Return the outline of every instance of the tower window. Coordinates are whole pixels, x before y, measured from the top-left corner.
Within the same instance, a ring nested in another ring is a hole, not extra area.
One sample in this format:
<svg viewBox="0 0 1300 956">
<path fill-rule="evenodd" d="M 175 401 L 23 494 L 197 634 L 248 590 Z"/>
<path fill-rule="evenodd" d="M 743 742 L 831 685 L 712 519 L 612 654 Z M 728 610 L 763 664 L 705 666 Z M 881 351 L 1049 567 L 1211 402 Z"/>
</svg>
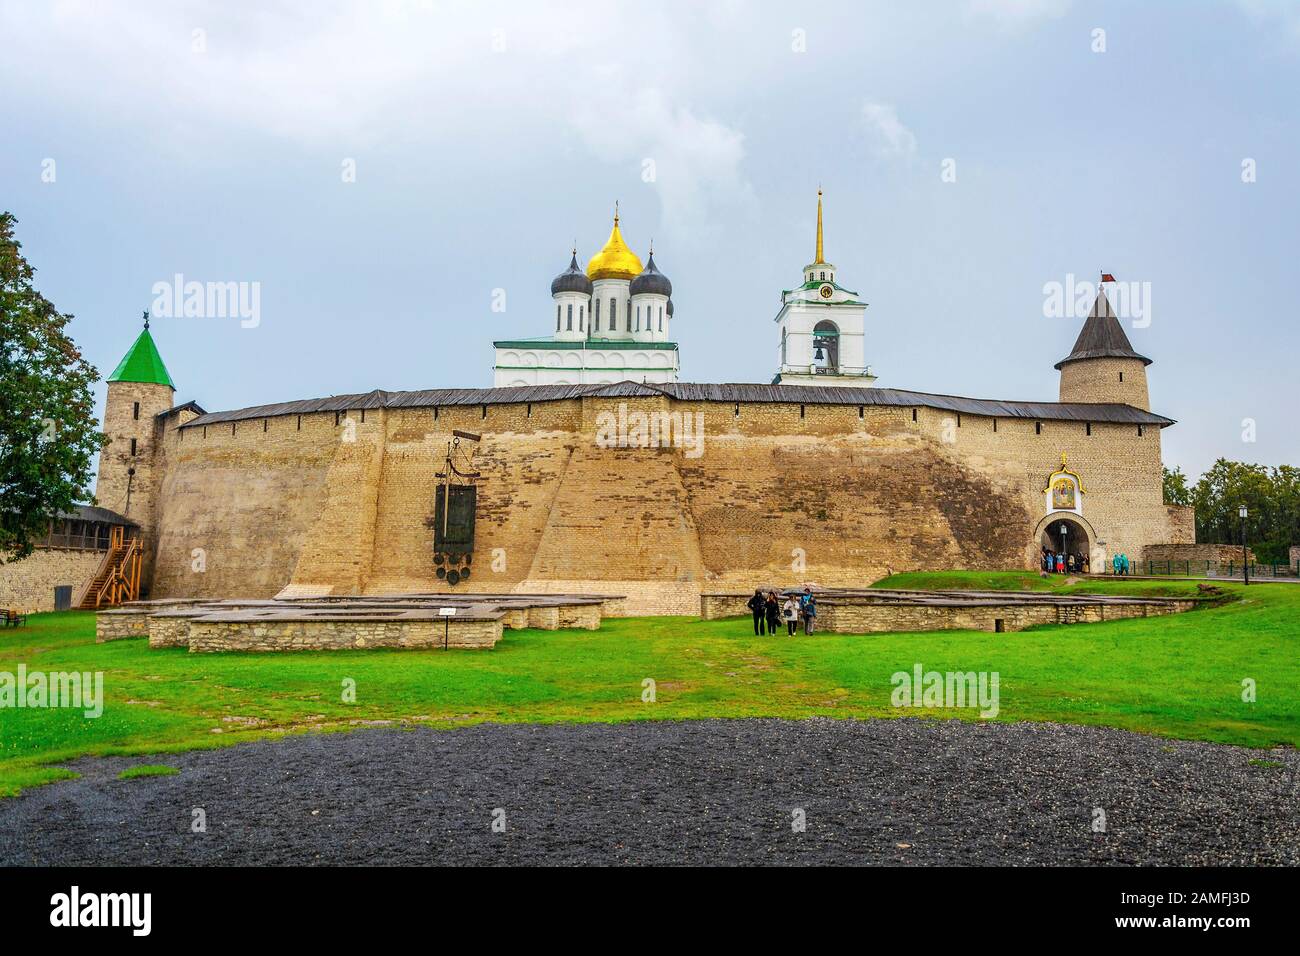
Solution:
<svg viewBox="0 0 1300 956">
<path fill-rule="evenodd" d="M 140 413 L 140 403 L 137 401 L 133 403 L 133 419 L 138 421 Z"/>
<path fill-rule="evenodd" d="M 585 330 L 584 319 L 584 308 L 581 304 L 579 307 L 579 330 L 581 331 Z"/>
<path fill-rule="evenodd" d="M 572 304 L 567 305 L 567 313 L 566 330 L 572 330 L 573 326 L 572 322 L 573 316 L 573 311 Z"/>
<path fill-rule="evenodd" d="M 801 419 L 805 418 L 806 412 L 806 406 L 801 404 L 800 409 L 800 415 Z"/>
<path fill-rule="evenodd" d="M 1144 427 L 1139 424 L 1137 431 L 1138 437 L 1143 437 L 1144 433 Z"/>
<path fill-rule="evenodd" d="M 995 417 L 992 421 L 992 429 L 995 434 L 998 430 L 998 422 Z"/>
<path fill-rule="evenodd" d="M 659 308 L 659 315 L 658 330 L 662 332 L 663 330 L 663 308 L 661 305 Z"/>
<path fill-rule="evenodd" d="M 610 331 L 617 331 L 617 299 L 612 297 L 609 299 L 610 305 Z"/>
<path fill-rule="evenodd" d="M 335 415 L 335 426 L 337 427 L 340 423 L 340 412 L 336 410 Z"/>
<path fill-rule="evenodd" d="M 1092 427 L 1091 423 L 1086 423 L 1086 435 L 1091 437 L 1092 433 Z"/>
<path fill-rule="evenodd" d="M 819 278 L 824 281 L 826 279 L 826 275 L 825 271 L 821 271 L 820 274 Z"/>
<path fill-rule="evenodd" d="M 593 302 L 594 309 L 593 314 L 594 325 L 593 330 L 599 333 L 600 329 L 600 301 L 597 297 Z"/>
<path fill-rule="evenodd" d="M 562 314 L 561 305 L 557 303 L 557 309 L 556 330 L 557 332 L 561 330 L 561 316 Z"/>
<path fill-rule="evenodd" d="M 296 429 L 300 432 L 302 425 L 302 417 L 300 413 L 297 417 Z"/>
<path fill-rule="evenodd" d="M 481 418 L 486 420 L 488 408 L 486 404 L 481 407 Z"/>
<path fill-rule="evenodd" d="M 531 417 L 531 403 L 526 403 L 526 417 Z"/>
<path fill-rule="evenodd" d="M 864 418 L 864 406 L 860 405 L 858 407 L 859 418 L 862 419 Z"/>
<path fill-rule="evenodd" d="M 913 422 L 918 422 L 918 410 L 915 408 L 911 408 L 911 418 Z"/>
<path fill-rule="evenodd" d="M 1121 370 L 1119 373 L 1119 381 L 1122 382 L 1124 381 L 1124 374 Z"/>
<path fill-rule="evenodd" d="M 265 434 L 268 430 L 269 420 L 264 418 L 263 423 L 263 430 Z"/>
<path fill-rule="evenodd" d="M 1035 422 L 1035 435 L 1041 435 L 1042 422 Z"/>
<path fill-rule="evenodd" d="M 137 438 L 130 438 L 130 455 L 133 457 L 137 455 Z"/>
<path fill-rule="evenodd" d="M 433 409 L 433 416 L 435 421 L 437 421 L 439 417 L 439 410 L 436 405 Z"/>
<path fill-rule="evenodd" d="M 740 406 L 737 402 L 734 407 L 734 417 L 739 419 L 740 415 Z"/>
<path fill-rule="evenodd" d="M 959 413 L 956 417 L 956 427 L 960 428 L 961 426 L 961 416 Z"/>
</svg>

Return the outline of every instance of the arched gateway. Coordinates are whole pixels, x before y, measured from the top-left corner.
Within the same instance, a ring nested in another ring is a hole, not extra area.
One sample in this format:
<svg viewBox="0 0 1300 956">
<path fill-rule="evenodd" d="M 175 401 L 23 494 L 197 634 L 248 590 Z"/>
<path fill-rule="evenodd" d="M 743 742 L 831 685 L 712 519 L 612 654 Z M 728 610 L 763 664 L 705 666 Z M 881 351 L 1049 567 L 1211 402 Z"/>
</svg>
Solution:
<svg viewBox="0 0 1300 956">
<path fill-rule="evenodd" d="M 1099 547 L 1095 531 L 1086 519 L 1076 513 L 1057 511 L 1049 514 L 1040 520 L 1034 531 L 1034 551 L 1039 554 L 1044 547 L 1054 553 L 1073 554 L 1078 558 L 1088 557 L 1091 566 L 1105 560 L 1104 548 Z M 1089 571 L 1101 571 L 1099 567 L 1090 567 Z"/>
</svg>

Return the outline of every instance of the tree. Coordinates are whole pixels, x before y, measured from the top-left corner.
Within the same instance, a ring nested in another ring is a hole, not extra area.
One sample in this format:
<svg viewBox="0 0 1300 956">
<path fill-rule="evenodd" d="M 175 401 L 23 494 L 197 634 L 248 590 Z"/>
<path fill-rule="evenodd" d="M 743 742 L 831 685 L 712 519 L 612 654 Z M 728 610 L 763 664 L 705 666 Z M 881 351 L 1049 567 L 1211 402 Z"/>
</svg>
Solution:
<svg viewBox="0 0 1300 956">
<path fill-rule="evenodd" d="M 1291 544 L 1300 541 L 1300 469 L 1289 465 L 1273 467 L 1218 459 L 1191 490 L 1191 504 L 1195 507 L 1197 540 L 1208 543 L 1240 544 L 1242 532 L 1239 508 L 1244 504 L 1249 512 L 1244 526 L 1246 539 L 1261 562 L 1288 562 L 1288 549 Z"/>
<path fill-rule="evenodd" d="M 94 413 L 93 387 L 100 375 L 85 359 L 64 329 L 73 316 L 61 313 L 33 287 L 34 269 L 23 259 L 15 234 L 16 219 L 9 212 L 0 213 L 0 560 L 14 560 L 31 554 L 33 543 L 46 535 L 49 520 L 88 499 L 92 460 L 105 442 Z"/>
<path fill-rule="evenodd" d="M 1163 473 L 1164 503 L 1168 505 L 1179 505 L 1186 506 L 1192 504 L 1192 493 L 1187 483 L 1187 479 L 1179 467 L 1171 471 L 1165 466 Z"/>
</svg>

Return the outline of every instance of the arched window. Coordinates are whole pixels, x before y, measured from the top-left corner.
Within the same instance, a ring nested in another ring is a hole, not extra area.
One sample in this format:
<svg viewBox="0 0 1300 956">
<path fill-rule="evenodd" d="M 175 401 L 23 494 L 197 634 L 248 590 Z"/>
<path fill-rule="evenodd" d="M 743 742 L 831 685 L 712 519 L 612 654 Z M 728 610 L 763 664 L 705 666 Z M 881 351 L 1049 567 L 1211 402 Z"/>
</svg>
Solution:
<svg viewBox="0 0 1300 956">
<path fill-rule="evenodd" d="M 639 332 L 641 329 L 641 314 L 642 310 L 639 305 L 636 309 L 636 326 L 635 330 Z"/>
<path fill-rule="evenodd" d="M 609 301 L 610 303 L 610 330 L 613 331 L 617 330 L 617 298 L 611 297 Z"/>
<path fill-rule="evenodd" d="M 593 317 L 594 322 L 593 331 L 598 332 L 600 331 L 600 301 L 598 298 L 593 301 L 594 308 Z"/>
<path fill-rule="evenodd" d="M 556 330 L 557 332 L 561 330 L 561 311 L 562 313 L 561 305 L 557 303 L 556 318 Z"/>
<path fill-rule="evenodd" d="M 659 308 L 659 313 L 658 330 L 662 332 L 663 330 L 663 308 L 661 305 Z"/>
<path fill-rule="evenodd" d="M 838 345 L 839 331 L 835 323 L 829 320 L 822 320 L 815 325 L 813 332 L 813 371 L 817 374 L 838 374 Z"/>
<path fill-rule="evenodd" d="M 581 331 L 585 330 L 584 323 L 584 308 L 581 304 L 579 307 L 579 330 Z"/>
<path fill-rule="evenodd" d="M 573 326 L 572 324 L 573 312 L 572 304 L 567 305 L 567 319 L 566 330 L 572 330 Z"/>
</svg>

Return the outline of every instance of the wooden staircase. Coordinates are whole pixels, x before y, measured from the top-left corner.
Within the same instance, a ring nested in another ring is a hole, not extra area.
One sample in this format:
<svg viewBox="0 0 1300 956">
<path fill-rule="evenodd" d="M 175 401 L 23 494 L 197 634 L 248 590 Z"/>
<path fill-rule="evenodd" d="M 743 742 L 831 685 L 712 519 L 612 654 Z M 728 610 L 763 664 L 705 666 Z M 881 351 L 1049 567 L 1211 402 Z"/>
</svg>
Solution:
<svg viewBox="0 0 1300 956">
<path fill-rule="evenodd" d="M 141 556 L 140 539 L 137 535 L 126 540 L 123 527 L 115 527 L 110 534 L 110 547 L 94 577 L 84 591 L 76 607 L 83 610 L 94 610 L 104 607 L 116 606 L 139 598 L 140 588 Z"/>
</svg>

